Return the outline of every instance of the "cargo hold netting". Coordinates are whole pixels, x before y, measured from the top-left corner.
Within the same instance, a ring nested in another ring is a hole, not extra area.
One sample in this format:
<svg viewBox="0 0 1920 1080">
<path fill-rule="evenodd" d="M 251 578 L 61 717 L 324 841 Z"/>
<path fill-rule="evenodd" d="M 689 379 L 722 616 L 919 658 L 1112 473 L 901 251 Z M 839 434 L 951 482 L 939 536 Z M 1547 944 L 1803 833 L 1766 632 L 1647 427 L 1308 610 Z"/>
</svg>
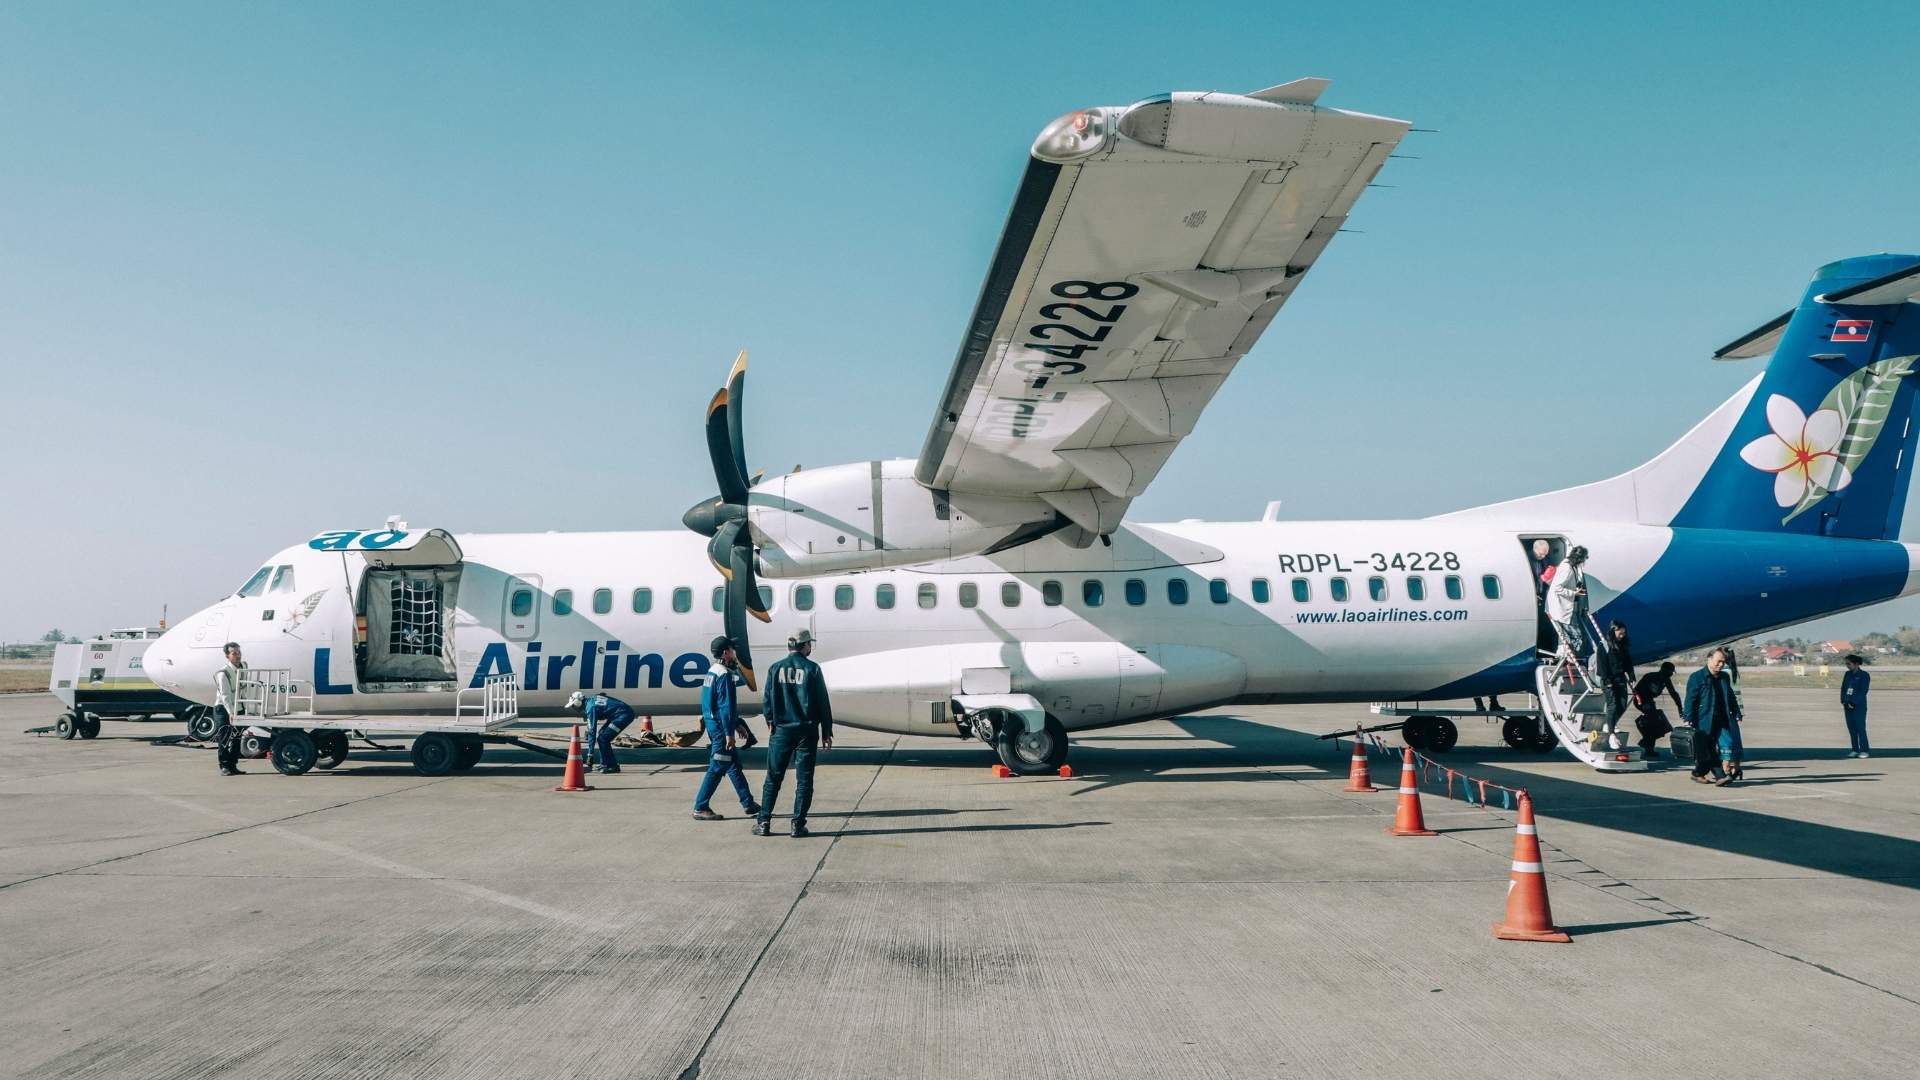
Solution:
<svg viewBox="0 0 1920 1080">
<path fill-rule="evenodd" d="M 460 570 L 455 568 L 369 569 L 364 589 L 367 621 L 366 660 L 363 678 L 367 682 L 452 680 L 456 675 L 453 645 L 454 618 Z"/>
</svg>

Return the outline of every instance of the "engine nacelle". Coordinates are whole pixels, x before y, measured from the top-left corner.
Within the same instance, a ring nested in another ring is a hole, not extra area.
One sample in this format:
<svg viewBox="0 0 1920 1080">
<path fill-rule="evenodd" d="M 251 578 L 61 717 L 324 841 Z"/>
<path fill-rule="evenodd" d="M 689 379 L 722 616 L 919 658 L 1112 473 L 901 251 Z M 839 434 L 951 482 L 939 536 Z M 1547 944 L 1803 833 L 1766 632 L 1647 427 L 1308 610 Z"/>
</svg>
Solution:
<svg viewBox="0 0 1920 1080">
<path fill-rule="evenodd" d="M 914 479 L 914 460 L 897 458 L 806 470 L 763 481 L 749 492 L 748 519 L 766 577 L 790 577 L 918 564 L 979 554 L 1034 538 L 1058 526 L 1063 518 L 1039 498 L 1015 498 L 932 491 Z"/>
</svg>

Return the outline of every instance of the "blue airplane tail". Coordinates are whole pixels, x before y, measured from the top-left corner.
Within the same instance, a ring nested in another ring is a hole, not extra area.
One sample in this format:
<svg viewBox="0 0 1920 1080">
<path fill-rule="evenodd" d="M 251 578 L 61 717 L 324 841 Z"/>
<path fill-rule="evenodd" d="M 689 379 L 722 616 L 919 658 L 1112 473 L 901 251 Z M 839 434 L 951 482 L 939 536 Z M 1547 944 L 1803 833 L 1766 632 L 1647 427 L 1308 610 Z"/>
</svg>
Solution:
<svg viewBox="0 0 1920 1080">
<path fill-rule="evenodd" d="M 1731 360 L 1772 354 L 1765 370 L 1671 447 L 1644 465 L 1609 480 L 1446 515 L 1507 518 L 1526 528 L 1541 520 L 1590 520 L 1691 528 L 1870 539 L 1894 539 L 1900 530 L 1920 429 L 1914 422 L 1916 370 L 1920 365 L 1920 257 L 1882 254 L 1845 259 L 1819 268 L 1798 307 L 1716 352 L 1716 358 Z"/>
<path fill-rule="evenodd" d="M 1909 301 L 1920 292 L 1920 255 L 1873 255 L 1837 261 L 1818 270 L 1797 308 L 1719 351 L 1717 358 L 1734 359 L 1772 351 L 1770 362 L 1717 454 L 1670 522 L 1673 526 L 1732 529 L 1888 540 L 1898 535 L 1913 469 L 1916 437 L 1914 368 L 1920 363 L 1920 305 Z"/>
</svg>

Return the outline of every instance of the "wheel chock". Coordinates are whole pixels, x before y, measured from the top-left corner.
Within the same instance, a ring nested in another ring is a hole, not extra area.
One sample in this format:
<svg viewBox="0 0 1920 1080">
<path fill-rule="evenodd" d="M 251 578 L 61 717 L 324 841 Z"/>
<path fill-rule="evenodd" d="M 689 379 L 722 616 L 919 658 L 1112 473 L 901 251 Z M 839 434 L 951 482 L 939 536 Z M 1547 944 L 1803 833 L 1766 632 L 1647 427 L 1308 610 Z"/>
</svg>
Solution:
<svg viewBox="0 0 1920 1080">
<path fill-rule="evenodd" d="M 991 770 L 993 775 L 998 778 L 1006 778 L 1012 776 L 1012 772 L 1006 765 L 997 763 L 993 765 Z"/>
<path fill-rule="evenodd" d="M 1063 764 L 1058 771 L 1058 775 L 1062 778 L 1071 778 L 1074 774 L 1070 765 Z"/>
</svg>

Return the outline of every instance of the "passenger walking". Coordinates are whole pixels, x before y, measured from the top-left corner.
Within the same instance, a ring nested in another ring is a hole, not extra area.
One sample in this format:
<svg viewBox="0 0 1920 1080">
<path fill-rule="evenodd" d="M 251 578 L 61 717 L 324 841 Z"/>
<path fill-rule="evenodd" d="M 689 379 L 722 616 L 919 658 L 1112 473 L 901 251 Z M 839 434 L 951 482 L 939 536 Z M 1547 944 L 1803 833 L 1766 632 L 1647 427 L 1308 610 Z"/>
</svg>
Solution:
<svg viewBox="0 0 1920 1080">
<path fill-rule="evenodd" d="M 1559 637 L 1561 652 L 1576 664 L 1586 654 L 1587 644 L 1582 626 L 1587 618 L 1587 596 L 1584 567 L 1588 554 L 1586 547 L 1577 545 L 1570 549 L 1564 561 L 1556 570 L 1545 594 L 1546 611 Z"/>
<path fill-rule="evenodd" d="M 1619 750 L 1623 745 L 1616 729 L 1629 704 L 1634 677 L 1634 664 L 1626 624 L 1614 619 L 1605 638 L 1595 649 L 1595 668 L 1604 693 L 1605 713 L 1600 727 L 1589 735 L 1589 746 L 1598 745 L 1604 737 L 1608 749 Z"/>
<path fill-rule="evenodd" d="M 1640 734 L 1639 744 L 1648 760 L 1658 756 L 1657 741 L 1672 731 L 1672 724 L 1658 705 L 1659 695 L 1663 692 L 1671 698 L 1676 707 L 1676 715 L 1684 715 L 1681 699 L 1671 679 L 1677 667 L 1667 660 L 1655 671 L 1643 675 L 1634 686 L 1632 701 L 1637 711 L 1636 726 Z"/>
<path fill-rule="evenodd" d="M 1726 674 L 1727 650 L 1717 647 L 1709 656 L 1706 666 L 1694 672 L 1688 679 L 1682 706 L 1683 717 L 1695 730 L 1694 744 L 1695 760 L 1692 771 L 1692 780 L 1724 786 L 1732 780 L 1723 770 L 1719 747 L 1719 732 L 1733 718 L 1736 707 Z M 1705 779 L 1709 772 L 1714 776 L 1712 781 Z"/>
<path fill-rule="evenodd" d="M 713 639 L 710 650 L 714 659 L 703 685 L 701 697 L 702 720 L 709 742 L 709 764 L 697 791 L 693 813 L 695 820 L 721 820 L 723 816 L 711 810 L 710 800 L 723 776 L 730 781 L 745 813 L 756 817 L 760 809 L 754 802 L 735 750 L 734 729 L 740 725 L 735 688 L 744 681 L 737 671 L 737 657 L 733 643 L 724 635 Z"/>
<path fill-rule="evenodd" d="M 625 730 L 635 719 L 635 711 L 624 702 L 603 693 L 589 697 L 576 690 L 570 697 L 566 707 L 571 711 L 581 714 L 587 729 L 588 758 L 587 771 L 599 771 L 603 773 L 617 773 L 621 771 L 613 745 L 615 737 Z"/>
<path fill-rule="evenodd" d="M 768 836 L 771 817 L 775 809 L 786 770 L 791 766 L 795 778 L 791 835 L 795 838 L 808 836 L 807 817 L 811 802 L 817 749 L 832 749 L 832 713 L 821 667 L 809 659 L 816 639 L 804 628 L 788 639 L 789 655 L 772 666 L 767 674 L 764 714 L 770 731 L 766 773 L 754 835 Z"/>
<path fill-rule="evenodd" d="M 220 776 L 243 775 L 237 767 L 240 742 L 244 728 L 234 721 L 243 714 L 239 693 L 246 669 L 242 659 L 242 648 L 237 642 L 227 642 L 223 648 L 225 664 L 215 672 L 215 705 L 217 758 Z"/>
<path fill-rule="evenodd" d="M 1742 732 L 1744 720 L 1744 699 L 1740 686 L 1740 672 L 1735 648 L 1730 645 L 1724 647 L 1727 657 L 1727 678 L 1734 705 L 1731 721 L 1721 732 L 1719 738 L 1721 756 L 1729 776 L 1736 781 L 1744 779 L 1742 763 L 1744 755 Z"/>
<path fill-rule="evenodd" d="M 1863 658 L 1857 654 L 1850 654 L 1845 658 L 1846 670 L 1842 680 L 1841 699 L 1851 747 L 1849 757 L 1866 758 L 1871 754 L 1867 730 L 1868 708 L 1867 700 L 1871 681 L 1870 675 L 1863 667 Z"/>
</svg>

